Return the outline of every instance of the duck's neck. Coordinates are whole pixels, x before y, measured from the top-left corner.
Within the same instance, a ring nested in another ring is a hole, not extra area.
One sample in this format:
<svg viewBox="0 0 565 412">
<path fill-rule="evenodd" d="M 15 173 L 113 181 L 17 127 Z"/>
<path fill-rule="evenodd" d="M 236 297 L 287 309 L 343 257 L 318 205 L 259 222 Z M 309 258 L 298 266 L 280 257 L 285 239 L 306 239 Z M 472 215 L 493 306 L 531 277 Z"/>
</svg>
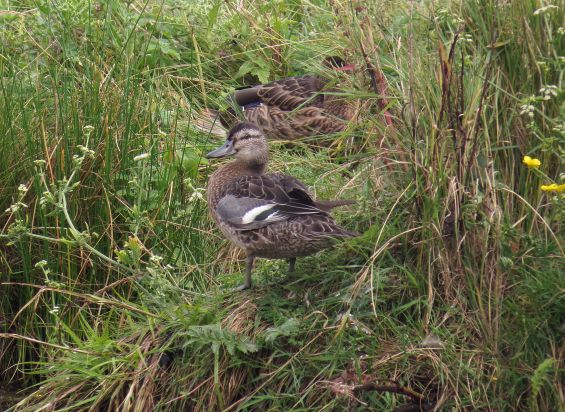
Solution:
<svg viewBox="0 0 565 412">
<path fill-rule="evenodd" d="M 243 162 L 239 160 L 235 160 L 218 168 L 211 176 L 208 183 L 208 203 L 214 207 L 219 199 L 223 194 L 222 192 L 227 183 L 228 183 L 234 179 L 243 176 L 259 176 L 263 174 L 267 166 L 266 162 L 262 163 L 253 163 Z"/>
<path fill-rule="evenodd" d="M 262 175 L 264 172 L 266 167 L 266 163 L 262 162 L 245 162 L 238 160 L 234 161 L 220 167 L 213 175 L 220 174 L 229 177 L 230 179 L 235 178 L 241 176 L 248 176 L 250 175 L 255 176 Z"/>
</svg>

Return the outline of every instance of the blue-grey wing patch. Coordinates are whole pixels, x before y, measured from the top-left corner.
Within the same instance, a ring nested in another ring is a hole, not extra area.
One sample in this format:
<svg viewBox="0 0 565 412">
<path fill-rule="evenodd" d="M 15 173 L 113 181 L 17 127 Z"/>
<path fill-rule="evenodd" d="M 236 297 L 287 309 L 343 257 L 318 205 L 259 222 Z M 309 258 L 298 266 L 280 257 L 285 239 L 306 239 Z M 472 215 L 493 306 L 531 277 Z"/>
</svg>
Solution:
<svg viewBox="0 0 565 412">
<path fill-rule="evenodd" d="M 249 230 L 261 228 L 278 221 L 286 220 L 294 216 L 312 214 L 326 214 L 322 211 L 313 205 L 307 205 L 293 202 L 287 203 L 279 203 L 263 199 L 247 197 L 238 197 L 231 195 L 225 195 L 219 202 L 216 208 L 216 212 L 220 219 L 241 230 Z"/>
</svg>

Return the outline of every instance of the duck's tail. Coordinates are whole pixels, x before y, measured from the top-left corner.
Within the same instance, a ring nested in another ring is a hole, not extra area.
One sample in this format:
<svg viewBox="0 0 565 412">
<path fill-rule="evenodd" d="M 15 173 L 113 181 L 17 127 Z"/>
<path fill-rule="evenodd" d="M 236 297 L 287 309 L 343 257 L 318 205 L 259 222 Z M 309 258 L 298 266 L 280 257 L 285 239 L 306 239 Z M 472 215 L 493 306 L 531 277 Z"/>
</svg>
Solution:
<svg viewBox="0 0 565 412">
<path fill-rule="evenodd" d="M 357 202 L 354 200 L 317 200 L 314 202 L 316 207 L 323 211 L 328 212 L 332 210 L 333 208 L 343 206 L 355 204 Z"/>
<path fill-rule="evenodd" d="M 357 237 L 361 235 L 361 233 L 343 228 L 343 227 L 336 225 L 335 230 L 335 231 L 332 235 L 337 239 L 344 239 L 352 237 Z"/>
<path fill-rule="evenodd" d="M 220 120 L 220 115 L 219 111 L 212 109 L 205 109 L 197 113 L 193 121 L 193 125 L 200 130 L 206 133 L 223 138 L 227 138 L 227 130 L 222 124 Z"/>
<path fill-rule="evenodd" d="M 333 208 L 343 206 L 355 204 L 357 202 L 354 200 L 318 200 L 314 202 L 316 207 L 326 212 L 330 212 Z M 359 232 L 348 230 L 340 226 L 336 226 L 336 230 L 334 234 L 335 238 L 341 238 L 356 237 L 361 235 Z"/>
</svg>

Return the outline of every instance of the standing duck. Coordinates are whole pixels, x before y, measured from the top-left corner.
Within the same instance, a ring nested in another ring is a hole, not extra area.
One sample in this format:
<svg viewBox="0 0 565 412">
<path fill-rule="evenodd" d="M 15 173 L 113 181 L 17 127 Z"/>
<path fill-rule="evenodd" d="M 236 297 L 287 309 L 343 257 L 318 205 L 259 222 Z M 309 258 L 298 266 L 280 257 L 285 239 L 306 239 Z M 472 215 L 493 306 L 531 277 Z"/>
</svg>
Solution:
<svg viewBox="0 0 565 412">
<path fill-rule="evenodd" d="M 349 231 L 336 224 L 328 212 L 334 207 L 354 203 L 350 201 L 315 201 L 308 192 L 304 184 L 291 176 L 279 173 L 264 173 L 268 162 L 268 144 L 263 132 L 255 125 L 242 121 L 229 131 L 226 143 L 219 148 L 207 154 L 207 158 L 219 158 L 233 155 L 235 160 L 218 168 L 209 179 L 207 193 L 208 206 L 214 219 L 223 233 L 228 239 L 246 252 L 246 270 L 245 281 L 239 290 L 251 287 L 252 283 L 251 274 L 255 258 L 289 259 L 289 272 L 293 271 L 296 257 L 306 256 L 331 246 L 336 239 L 357 236 L 355 232 Z"/>
<path fill-rule="evenodd" d="M 306 75 L 282 79 L 266 84 L 237 90 L 228 100 L 232 107 L 226 111 L 220 112 L 209 110 L 202 113 L 206 119 L 203 129 L 212 130 L 219 122 L 224 128 L 229 128 L 241 118 L 257 125 L 269 139 L 293 140 L 299 138 L 341 132 L 357 114 L 360 104 L 359 100 L 351 100 L 346 97 L 336 88 L 330 86 L 328 80 L 312 75 Z M 324 65 L 336 71 L 353 71 L 355 66 L 345 64 L 341 58 L 335 57 L 325 58 Z"/>
</svg>

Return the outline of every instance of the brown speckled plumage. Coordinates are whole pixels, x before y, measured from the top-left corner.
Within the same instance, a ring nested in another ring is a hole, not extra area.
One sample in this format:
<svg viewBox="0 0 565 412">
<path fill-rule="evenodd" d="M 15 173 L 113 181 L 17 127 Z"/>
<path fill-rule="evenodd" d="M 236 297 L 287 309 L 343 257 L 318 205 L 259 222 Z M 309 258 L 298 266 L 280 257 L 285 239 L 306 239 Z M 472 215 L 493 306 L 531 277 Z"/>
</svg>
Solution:
<svg viewBox="0 0 565 412">
<path fill-rule="evenodd" d="M 220 157 L 235 153 L 236 160 L 217 169 L 209 179 L 207 195 L 209 208 L 214 219 L 225 236 L 235 244 L 245 250 L 248 257 L 248 275 L 244 286 L 249 288 L 251 281 L 251 266 L 255 257 L 291 259 L 291 266 L 296 257 L 309 255 L 333 245 L 337 238 L 351 237 L 357 235 L 338 226 L 328 212 L 334 207 L 351 203 L 347 201 L 317 201 L 312 198 L 303 184 L 291 176 L 278 173 L 264 174 L 268 158 L 268 149 L 266 141 L 260 130 L 250 123 L 240 123 L 230 131 L 226 145 L 209 154 L 210 157 Z"/>
<path fill-rule="evenodd" d="M 220 113 L 208 111 L 208 115 L 213 117 L 218 116 L 221 123 L 224 127 L 229 128 L 242 119 L 255 124 L 260 127 L 266 136 L 271 139 L 293 140 L 298 138 L 335 133 L 344 130 L 348 122 L 354 119 L 360 107 L 360 101 L 356 99 L 349 99 L 341 94 L 339 88 L 330 86 L 327 80 L 311 75 L 306 75 L 282 79 L 266 84 L 235 91 L 231 99 L 236 106 L 243 110 L 238 114 L 233 109 Z M 339 65 L 344 65 L 343 60 L 338 63 L 331 59 L 326 59 L 325 65 L 340 71 Z"/>
</svg>

